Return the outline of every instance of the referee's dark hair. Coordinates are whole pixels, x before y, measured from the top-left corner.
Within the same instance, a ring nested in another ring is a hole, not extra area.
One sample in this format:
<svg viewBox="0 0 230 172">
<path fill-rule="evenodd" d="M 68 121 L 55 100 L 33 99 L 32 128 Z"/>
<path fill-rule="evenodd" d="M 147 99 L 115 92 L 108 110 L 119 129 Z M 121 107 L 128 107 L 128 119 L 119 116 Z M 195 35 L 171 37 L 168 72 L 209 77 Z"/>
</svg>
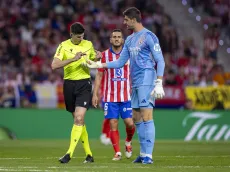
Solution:
<svg viewBox="0 0 230 172">
<path fill-rule="evenodd" d="M 135 7 L 131 7 L 127 9 L 123 12 L 123 15 L 129 17 L 127 18 L 134 19 L 134 17 L 139 24 L 141 21 L 141 12 Z"/>
<path fill-rule="evenodd" d="M 77 22 L 73 23 L 70 27 L 70 32 L 74 34 L 80 34 L 84 33 L 85 30 L 83 25 L 81 23 Z"/>
</svg>

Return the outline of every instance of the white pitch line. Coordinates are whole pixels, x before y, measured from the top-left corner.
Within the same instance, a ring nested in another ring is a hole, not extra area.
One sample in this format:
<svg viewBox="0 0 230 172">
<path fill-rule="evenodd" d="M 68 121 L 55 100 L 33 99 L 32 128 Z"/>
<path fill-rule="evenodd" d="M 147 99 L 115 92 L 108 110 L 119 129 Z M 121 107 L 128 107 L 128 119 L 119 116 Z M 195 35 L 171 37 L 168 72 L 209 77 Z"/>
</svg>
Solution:
<svg viewBox="0 0 230 172">
<path fill-rule="evenodd" d="M 174 156 L 153 156 L 153 160 L 155 158 L 216 158 L 214 157 L 221 158 L 225 158 L 230 157 L 230 155 L 225 155 L 215 156 L 217 155 L 211 156 L 213 155 L 209 156 L 198 156 L 200 155 L 196 156 L 185 156 L 178 155 Z M 108 159 L 112 157 L 104 156 L 95 156 L 96 159 L 105 159 L 109 158 Z M 47 157 L 45 159 L 58 159 L 61 157 Z M 86 157 L 72 157 L 72 159 L 81 159 Z M 45 158 L 41 158 L 43 159 Z"/>
<path fill-rule="evenodd" d="M 204 156 L 200 155 L 194 156 L 178 155 L 174 155 L 176 156 L 153 156 L 153 160 L 155 158 L 225 158 L 230 157 L 230 155 L 210 155 Z M 32 158 L 27 157 L 25 158 L 16 157 L 13 157 L 9 158 L 0 158 L 0 160 L 21 160 L 36 159 L 58 159 L 61 157 L 48 157 Z M 95 156 L 96 159 L 105 159 L 109 158 L 108 159 L 112 157 L 111 155 L 111 157 L 105 156 Z M 86 158 L 82 156 L 80 157 L 74 157 L 71 159 L 82 159 Z"/>
<path fill-rule="evenodd" d="M 158 166 L 158 168 L 230 168 L 230 166 Z"/>
<path fill-rule="evenodd" d="M 18 166 L 18 168 L 26 169 L 35 168 L 39 168 L 36 166 Z"/>
<path fill-rule="evenodd" d="M 33 172 L 34 171 L 38 171 L 49 172 L 51 170 L 38 170 L 35 169 L 31 170 L 27 170 Z"/>
<path fill-rule="evenodd" d="M 21 171 L 23 170 L 12 169 L 2 168 L 4 169 L 0 169 L 0 171 Z"/>
<path fill-rule="evenodd" d="M 94 166 L 90 165 L 92 166 L 76 166 L 78 167 L 74 166 L 70 167 L 71 166 L 67 166 L 59 167 L 61 166 L 56 166 L 46 167 L 49 169 L 73 169 L 77 168 L 86 169 L 94 169 L 92 168 L 99 169 L 97 168 L 101 169 L 114 168 L 119 168 L 121 167 L 116 167 L 102 166 Z"/>
<path fill-rule="evenodd" d="M 21 169 L 11 168 L 0 168 L 0 171 L 25 171 L 25 170 Z M 27 172 L 28 171 L 32 171 L 30 172 L 37 171 L 49 172 L 52 170 L 45 170 L 31 169 L 26 169 Z"/>
<path fill-rule="evenodd" d="M 178 168 L 183 169 L 193 169 L 210 168 L 230 168 L 230 166 L 152 166 L 152 168 L 157 169 L 162 169 L 160 168 L 169 169 L 174 169 Z M 72 169 L 105 169 L 107 168 L 112 169 L 116 169 L 120 167 L 115 167 L 113 166 L 111 167 L 107 166 L 84 166 L 86 167 L 80 166 L 75 167 L 65 166 L 62 167 L 58 166 L 52 166 L 50 167 L 46 167 L 49 169 L 63 169 L 61 170 L 67 169 L 65 170 Z M 22 169 L 18 169 L 14 167 L 0 167 L 0 171 L 25 171 Z M 151 167 L 134 166 L 132 167 L 124 167 L 127 169 L 148 169 Z M 30 169 L 26 169 L 28 171 L 35 172 L 39 171 L 50 172 L 53 170 L 46 170 Z M 25 168 L 27 168 L 26 165 Z"/>
<path fill-rule="evenodd" d="M 217 156 L 219 155 L 214 156 L 210 155 L 212 156 L 198 156 L 200 155 L 194 156 L 183 156 L 177 155 L 179 156 L 173 156 L 172 157 L 181 158 L 213 158 L 211 157 L 215 158 L 213 157 L 219 157 L 223 158 L 230 157 L 230 155 L 223 155 Z M 172 156 L 165 156 L 166 157 L 170 157 Z"/>
<path fill-rule="evenodd" d="M 230 166 L 153 166 L 153 168 L 230 168 Z M 68 169 L 81 168 L 85 169 L 90 168 L 118 168 L 120 167 L 108 166 L 84 166 L 86 167 L 81 166 L 73 167 L 75 166 L 69 167 L 71 166 L 62 166 L 64 167 L 58 166 L 53 166 L 49 167 L 46 167 L 52 169 L 58 168 L 56 169 Z M 127 167 L 123 167 L 126 168 L 133 168 L 137 169 L 135 168 L 142 169 L 147 168 L 147 169 L 151 167 L 135 166 L 129 167 L 131 166 Z M 114 163 L 109 163 L 112 164 L 114 165 Z"/>
</svg>

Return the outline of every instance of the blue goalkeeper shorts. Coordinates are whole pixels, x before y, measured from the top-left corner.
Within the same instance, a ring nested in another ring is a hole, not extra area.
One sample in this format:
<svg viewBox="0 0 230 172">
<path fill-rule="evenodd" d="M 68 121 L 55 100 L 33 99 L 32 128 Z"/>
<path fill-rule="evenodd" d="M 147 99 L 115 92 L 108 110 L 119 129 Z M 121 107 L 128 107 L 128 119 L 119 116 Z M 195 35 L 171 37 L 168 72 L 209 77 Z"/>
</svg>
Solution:
<svg viewBox="0 0 230 172">
<path fill-rule="evenodd" d="M 144 86 L 134 87 L 132 89 L 131 102 L 132 108 L 153 108 L 155 105 L 155 98 L 151 96 L 151 93 L 154 87 L 154 85 L 142 85 Z"/>
<path fill-rule="evenodd" d="M 124 102 L 104 102 L 103 105 L 104 111 L 104 115 L 105 119 L 119 119 L 119 117 L 120 115 L 122 119 L 131 118 L 132 118 L 132 114 L 131 101 L 128 101 Z"/>
</svg>

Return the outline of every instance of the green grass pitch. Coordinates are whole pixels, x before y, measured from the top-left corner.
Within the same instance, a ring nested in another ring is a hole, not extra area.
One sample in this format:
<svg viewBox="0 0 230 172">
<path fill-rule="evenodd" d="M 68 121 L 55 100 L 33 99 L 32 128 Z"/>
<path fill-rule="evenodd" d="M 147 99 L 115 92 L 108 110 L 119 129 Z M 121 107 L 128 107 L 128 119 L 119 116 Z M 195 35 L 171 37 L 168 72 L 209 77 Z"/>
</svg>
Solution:
<svg viewBox="0 0 230 172">
<path fill-rule="evenodd" d="M 133 140 L 133 155 L 130 160 L 125 158 L 124 149 L 124 141 L 119 142 L 122 149 L 123 156 L 121 161 L 117 162 L 112 161 L 113 153 L 112 146 L 105 146 L 100 143 L 99 140 L 90 140 L 91 146 L 95 161 L 95 163 L 89 164 L 84 164 L 82 163 L 85 157 L 81 143 L 79 143 L 75 151 L 74 156 L 69 164 L 60 164 L 58 160 L 66 151 L 69 145 L 69 140 L 16 140 L 12 141 L 0 141 L 0 171 L 34 171 L 53 172 L 57 171 L 66 172 L 72 171 L 77 172 L 83 171 L 94 172 L 118 172 L 122 171 L 127 172 L 142 172 L 146 171 L 161 172 L 198 172 L 196 171 L 205 172 L 230 172 L 230 142 L 194 142 L 172 141 L 156 141 L 154 155 L 153 153 L 154 164 L 149 165 L 135 164 L 131 163 L 139 152 L 138 142 Z"/>
</svg>

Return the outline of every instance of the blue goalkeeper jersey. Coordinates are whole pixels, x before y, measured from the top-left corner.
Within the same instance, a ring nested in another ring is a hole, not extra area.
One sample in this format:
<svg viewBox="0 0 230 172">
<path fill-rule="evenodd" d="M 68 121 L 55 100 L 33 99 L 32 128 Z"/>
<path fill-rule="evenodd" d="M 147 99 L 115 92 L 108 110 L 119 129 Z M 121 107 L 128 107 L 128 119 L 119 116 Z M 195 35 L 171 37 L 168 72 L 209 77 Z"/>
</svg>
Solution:
<svg viewBox="0 0 230 172">
<path fill-rule="evenodd" d="M 135 32 L 129 36 L 128 36 L 126 40 L 122 51 L 118 60 L 112 62 L 108 62 L 107 65 L 108 68 L 120 68 L 125 65 L 129 58 L 130 60 L 130 71 L 132 87 L 137 87 L 143 85 L 153 85 L 155 80 L 157 76 L 163 76 L 165 65 L 164 59 L 162 53 L 157 36 L 149 30 L 145 28 L 138 32 Z M 157 72 L 155 69 L 156 63 L 157 65 Z"/>
</svg>

